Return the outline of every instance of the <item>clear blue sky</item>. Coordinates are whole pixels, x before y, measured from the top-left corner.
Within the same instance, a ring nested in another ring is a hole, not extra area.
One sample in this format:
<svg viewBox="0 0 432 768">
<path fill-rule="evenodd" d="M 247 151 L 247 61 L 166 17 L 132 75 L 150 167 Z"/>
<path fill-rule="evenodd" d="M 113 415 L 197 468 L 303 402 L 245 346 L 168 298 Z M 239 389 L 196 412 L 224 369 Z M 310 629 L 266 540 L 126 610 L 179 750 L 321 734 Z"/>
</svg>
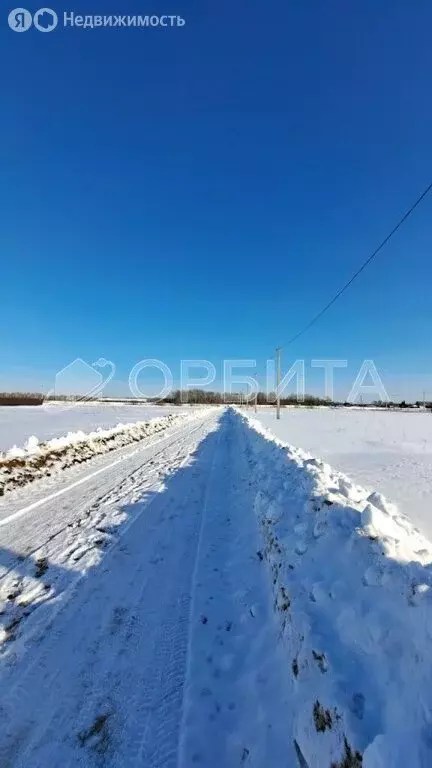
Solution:
<svg viewBox="0 0 432 768">
<path fill-rule="evenodd" d="M 329 0 L 223 0 L 216 3 L 193 0 L 153 4 L 106 0 L 102 13 L 178 13 L 188 21 L 183 29 L 59 29 L 45 35 L 34 29 L 18 35 L 8 29 L 5 10 L 2 24 L 1 219 L 0 388 L 49 389 L 55 372 L 78 356 L 90 362 L 103 356 L 117 363 L 119 391 L 132 365 L 141 358 L 158 357 L 177 369 L 179 358 L 256 358 L 262 362 L 307 322 L 368 255 L 427 184 L 432 173 L 432 6 L 429 0 L 364 0 L 358 3 Z M 363 358 L 374 358 L 381 371 L 397 383 L 397 393 L 411 397 L 431 383 L 432 196 L 349 291 L 313 329 L 284 353 L 286 363 L 301 357 L 348 358 L 353 372 Z M 100 3 L 79 5 L 53 6 L 57 12 L 100 13 Z"/>
</svg>

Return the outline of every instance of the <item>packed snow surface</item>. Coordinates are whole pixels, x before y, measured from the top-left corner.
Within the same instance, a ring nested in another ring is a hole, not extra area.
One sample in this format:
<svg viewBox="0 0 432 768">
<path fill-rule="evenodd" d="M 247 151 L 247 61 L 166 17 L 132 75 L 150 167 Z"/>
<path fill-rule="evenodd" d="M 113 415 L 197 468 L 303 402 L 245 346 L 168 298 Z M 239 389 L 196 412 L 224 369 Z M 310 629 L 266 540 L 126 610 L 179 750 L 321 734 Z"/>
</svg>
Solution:
<svg viewBox="0 0 432 768">
<path fill-rule="evenodd" d="M 358 483 L 367 488 L 377 490 L 390 499 L 432 540 L 432 413 L 421 411 L 397 411 L 322 408 L 282 408 L 280 421 L 276 420 L 274 408 L 261 407 L 255 417 L 276 436 L 287 443 L 299 447 L 328 462 L 335 468 L 347 474 Z"/>
<path fill-rule="evenodd" d="M 187 409 L 174 406 L 139 405 L 92 403 L 80 403 L 76 404 L 66 403 L 50 403 L 40 406 L 0 406 L 0 451 L 6 451 L 15 446 L 20 448 L 24 446 L 30 437 L 34 436 L 41 442 L 57 437 L 62 437 L 71 432 L 90 432 L 100 428 L 105 429 L 113 427 L 120 423 L 134 423 L 138 421 L 147 421 Z"/>
<path fill-rule="evenodd" d="M 331 768 L 425 768 L 432 764 L 432 667 L 429 656 L 432 637 L 432 546 L 381 493 L 364 488 L 319 459 L 279 441 L 258 422 L 234 410 L 214 408 L 177 422 L 154 440 L 144 440 L 132 452 L 124 447 L 124 461 L 108 467 L 110 473 L 85 475 L 85 467 L 74 468 L 86 482 L 63 489 L 61 503 L 51 494 L 33 510 L 31 489 L 23 488 L 15 499 L 0 499 L 0 696 L 1 700 L 0 763 L 11 768 L 43 768 L 54 766 L 177 768 Z M 91 463 L 113 460 L 103 455 Z"/>
</svg>

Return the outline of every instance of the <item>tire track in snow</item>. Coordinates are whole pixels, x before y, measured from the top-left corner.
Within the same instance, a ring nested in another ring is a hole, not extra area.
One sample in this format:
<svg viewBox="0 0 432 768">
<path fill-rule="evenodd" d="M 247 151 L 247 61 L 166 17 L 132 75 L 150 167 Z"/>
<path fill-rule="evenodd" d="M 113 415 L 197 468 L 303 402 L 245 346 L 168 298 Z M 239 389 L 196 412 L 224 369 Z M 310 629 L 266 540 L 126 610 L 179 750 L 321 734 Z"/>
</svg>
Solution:
<svg viewBox="0 0 432 768">
<path fill-rule="evenodd" d="M 7 558 L 11 564 L 5 568 L 0 568 L 0 653 L 10 651 L 10 641 L 14 640 L 14 654 L 17 649 L 16 636 L 22 634 L 23 625 L 32 625 L 32 631 L 27 627 L 24 638 L 25 643 L 31 637 L 46 632 L 46 623 L 52 621 L 84 577 L 89 568 L 98 564 L 103 557 L 133 522 L 137 508 L 142 515 L 144 502 L 132 512 L 132 506 L 128 506 L 129 515 L 117 508 L 121 498 L 130 504 L 142 498 L 143 492 L 154 493 L 162 488 L 167 476 L 179 465 L 179 461 L 190 454 L 191 437 L 200 431 L 205 432 L 208 428 L 208 418 L 197 426 L 172 435 L 169 443 L 146 458 L 144 462 L 120 483 L 119 487 L 104 494 L 76 520 L 50 535 L 48 541 L 41 546 L 40 541 L 26 556 L 10 553 Z M 28 519 L 28 536 L 33 540 L 33 530 Z M 26 529 L 22 527 L 18 533 L 25 537 Z M 3 560 L 7 550 L 0 551 Z M 49 506 L 44 512 L 49 515 L 51 510 Z"/>
<path fill-rule="evenodd" d="M 0 519 L 0 528 L 10 524 L 38 508 L 46 505 L 50 502 L 68 493 L 81 485 L 86 483 L 103 473 L 114 468 L 129 458 L 129 455 L 119 457 L 115 460 L 93 472 L 50 494 L 15 511 L 6 517 Z M 184 431 L 184 428 L 177 430 L 174 434 L 170 434 L 148 444 L 141 446 L 141 450 L 152 449 L 155 446 L 161 443 L 171 443 L 177 436 L 181 436 Z M 132 474 L 127 476 L 131 479 L 150 459 L 146 459 Z M 165 449 L 164 445 L 160 450 L 153 454 L 151 458 L 153 458 L 161 453 Z M 201 427 L 200 425 L 191 429 L 189 435 Z M 140 449 L 135 448 L 132 453 L 131 456 L 137 453 Z M 96 501 L 102 501 L 102 498 Z"/>
<path fill-rule="evenodd" d="M 187 681 L 185 687 L 182 735 L 179 753 L 178 768 L 189 768 L 195 764 L 213 768 L 236 768 L 240 766 L 295 766 L 296 757 L 292 743 L 287 736 L 291 715 L 289 692 L 285 687 L 285 676 L 281 675 L 284 663 L 279 643 L 277 626 L 274 619 L 268 574 L 258 555 L 261 541 L 253 509 L 254 492 L 244 434 L 236 417 L 228 411 L 223 419 L 220 449 L 209 488 L 207 513 L 203 521 L 202 545 L 198 554 L 196 591 L 193 602 Z"/>
<path fill-rule="evenodd" d="M 42 638 L 34 663 L 18 679 L 4 698 L 4 711 L 11 738 L 3 738 L 4 765 L 43 767 L 52 762 L 64 765 L 97 765 L 102 748 L 104 765 L 144 764 L 148 766 L 169 765 L 170 754 L 175 764 L 178 720 L 175 712 L 180 710 L 186 650 L 191 578 L 201 516 L 201 507 L 213 456 L 215 436 L 211 434 L 201 445 L 191 466 L 181 469 L 171 477 L 164 492 L 153 497 L 151 514 L 138 515 L 118 545 L 109 553 L 94 574 L 88 574 L 79 591 L 56 618 L 49 638 Z M 35 715 L 32 693 L 39 691 L 40 707 Z M 120 626 L 112 632 L 115 608 Z M 143 739 L 146 720 L 151 741 Z M 19 705 L 20 713 L 17 722 L 15 712 Z M 162 736 L 155 740 L 154 733 Z"/>
<path fill-rule="evenodd" d="M 132 500 L 136 500 L 143 491 L 151 486 L 156 475 L 162 475 L 169 471 L 169 465 L 167 457 L 163 464 L 157 464 L 154 460 L 173 448 L 175 453 L 169 461 L 176 469 L 178 457 L 183 455 L 184 448 L 194 433 L 206 427 L 207 419 L 184 434 L 184 428 L 149 445 L 143 446 L 141 451 L 146 453 L 162 442 L 167 443 L 157 451 L 149 455 L 136 467 L 116 484 L 101 494 L 98 486 L 96 493 L 86 504 L 78 504 L 77 514 L 74 510 L 76 505 L 72 501 L 66 523 L 52 531 L 52 522 L 57 520 L 56 510 L 50 503 L 54 498 L 50 496 L 45 499 L 46 507 L 41 514 L 49 521 L 49 534 L 43 527 L 39 540 L 33 525 L 28 522 L 27 526 L 20 524 L 20 528 L 12 527 L 10 533 L 2 531 L 0 535 L 0 547 L 14 546 L 18 559 L 35 557 L 58 537 L 75 526 L 95 527 L 107 517 L 106 513 L 94 514 L 109 503 L 118 503 L 127 496 L 127 492 L 133 492 Z M 10 566 L 0 572 L 0 584 L 16 566 L 16 560 L 12 557 Z M 52 549 L 52 556 L 56 556 L 65 546 L 61 543 Z M 74 490 L 75 484 L 64 490 Z M 16 515 L 13 515 L 10 524 L 14 523 Z M 9 519 L 0 521 L 5 524 Z M 147 469 L 143 477 L 143 469 Z M 84 479 L 92 479 L 93 475 Z M 154 465 L 150 471 L 150 465 Z M 32 543 L 29 547 L 28 542 Z"/>
</svg>

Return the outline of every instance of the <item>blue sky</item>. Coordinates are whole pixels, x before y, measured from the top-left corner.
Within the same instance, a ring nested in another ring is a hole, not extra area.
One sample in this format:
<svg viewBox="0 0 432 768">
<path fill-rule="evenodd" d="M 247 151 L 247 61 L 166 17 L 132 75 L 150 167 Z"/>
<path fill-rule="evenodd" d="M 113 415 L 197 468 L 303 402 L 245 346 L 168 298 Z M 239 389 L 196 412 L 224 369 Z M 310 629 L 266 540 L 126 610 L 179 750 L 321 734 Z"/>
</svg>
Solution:
<svg viewBox="0 0 432 768">
<path fill-rule="evenodd" d="M 1 51 L 3 72 L 1 140 L 1 218 L 0 389 L 50 389 L 54 374 L 77 356 L 91 363 L 102 356 L 116 363 L 118 376 L 111 391 L 120 392 L 133 364 L 143 358 L 162 358 L 177 374 L 180 358 L 253 358 L 263 363 L 322 307 L 387 233 L 430 180 L 432 165 L 431 45 L 432 7 L 428 0 L 347 2 L 224 0 L 216 4 L 195 0 L 168 5 L 106 0 L 103 13 L 178 13 L 186 19 L 186 27 L 167 29 L 60 29 L 45 35 L 34 29 L 19 35 L 9 30 L 4 16 Z M 340 379 L 355 375 L 363 358 L 373 358 L 394 395 L 416 397 L 432 385 L 431 341 L 432 195 L 351 289 L 314 328 L 283 353 L 286 366 L 297 358 L 347 358 L 350 366 Z M 57 12 L 100 13 L 100 4 L 53 6 Z"/>
</svg>

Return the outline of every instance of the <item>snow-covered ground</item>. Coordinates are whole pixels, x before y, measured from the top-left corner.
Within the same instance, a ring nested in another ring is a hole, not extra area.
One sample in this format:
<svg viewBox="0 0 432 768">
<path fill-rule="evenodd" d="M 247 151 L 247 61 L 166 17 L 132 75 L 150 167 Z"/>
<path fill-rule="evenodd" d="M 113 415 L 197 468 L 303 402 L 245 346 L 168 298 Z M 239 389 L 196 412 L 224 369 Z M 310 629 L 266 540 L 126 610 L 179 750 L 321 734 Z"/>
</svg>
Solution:
<svg viewBox="0 0 432 768">
<path fill-rule="evenodd" d="M 145 447 L 102 479 L 94 479 L 64 495 L 61 503 L 50 499 L 35 513 L 11 518 L 9 505 L 0 506 L 0 598 L 1 608 L 0 695 L 2 703 L 2 728 L 0 732 L 0 763 L 11 768 L 44 768 L 48 765 L 166 768 L 262 766 L 294 765 L 293 745 L 287 734 L 289 695 L 286 678 L 280 674 L 284 661 L 274 620 L 267 571 L 257 555 L 260 539 L 253 508 L 255 490 L 250 482 L 241 423 L 213 409 L 154 447 Z"/>
<path fill-rule="evenodd" d="M 77 465 L 87 462 L 96 457 L 119 449 L 165 430 L 175 423 L 194 420 L 207 410 L 200 408 L 190 408 L 172 413 L 165 413 L 163 417 L 145 421 L 140 421 L 130 424 L 122 424 L 106 429 L 99 428 L 92 432 L 71 432 L 64 436 L 52 438 L 42 443 L 35 437 L 30 437 L 22 448 L 15 447 L 0 455 L 0 496 L 15 489 L 50 477 L 50 481 L 63 471 Z"/>
<path fill-rule="evenodd" d="M 257 418 L 278 437 L 285 442 L 309 452 L 316 457 L 320 457 L 364 487 L 377 490 L 390 499 L 432 540 L 432 413 L 418 411 L 404 412 L 375 410 L 316 408 L 284 408 L 281 412 L 281 420 L 277 422 L 274 408 L 263 407 L 258 409 Z"/>
<path fill-rule="evenodd" d="M 54 479 L 57 493 L 43 480 L 6 495 L 0 502 L 0 697 L 1 701 L 0 764 L 11 768 L 82 767 L 213 768 L 426 768 L 432 764 L 432 666 L 429 659 L 432 636 L 432 546 L 392 504 L 376 491 L 370 492 L 316 458 L 280 442 L 259 422 L 231 409 L 214 408 L 177 421 L 161 433 L 92 460 L 91 466 L 73 466 Z"/>
<path fill-rule="evenodd" d="M 62 403 L 58 404 L 49 404 L 45 406 L 0 406 L 0 452 L 10 450 L 13 446 L 22 447 L 30 437 L 35 436 L 41 441 L 64 436 L 71 432 L 83 431 L 90 432 L 99 428 L 108 428 L 113 427 L 120 423 L 131 423 L 159 418 L 173 412 L 179 412 L 181 408 L 174 406 L 107 404 L 102 403 L 96 404 L 82 403 L 74 405 Z"/>
<path fill-rule="evenodd" d="M 298 449 L 277 442 L 258 420 L 250 419 L 255 435 L 249 433 L 251 468 L 258 491 L 254 505 L 265 539 L 262 555 L 271 567 L 276 612 L 294 680 L 292 692 L 292 737 L 296 740 L 298 753 L 310 768 L 337 766 L 356 768 L 424 768 L 432 764 L 432 667 L 429 650 L 432 637 L 432 544 L 416 531 L 409 519 L 380 494 L 363 489 L 325 463 Z"/>
</svg>

